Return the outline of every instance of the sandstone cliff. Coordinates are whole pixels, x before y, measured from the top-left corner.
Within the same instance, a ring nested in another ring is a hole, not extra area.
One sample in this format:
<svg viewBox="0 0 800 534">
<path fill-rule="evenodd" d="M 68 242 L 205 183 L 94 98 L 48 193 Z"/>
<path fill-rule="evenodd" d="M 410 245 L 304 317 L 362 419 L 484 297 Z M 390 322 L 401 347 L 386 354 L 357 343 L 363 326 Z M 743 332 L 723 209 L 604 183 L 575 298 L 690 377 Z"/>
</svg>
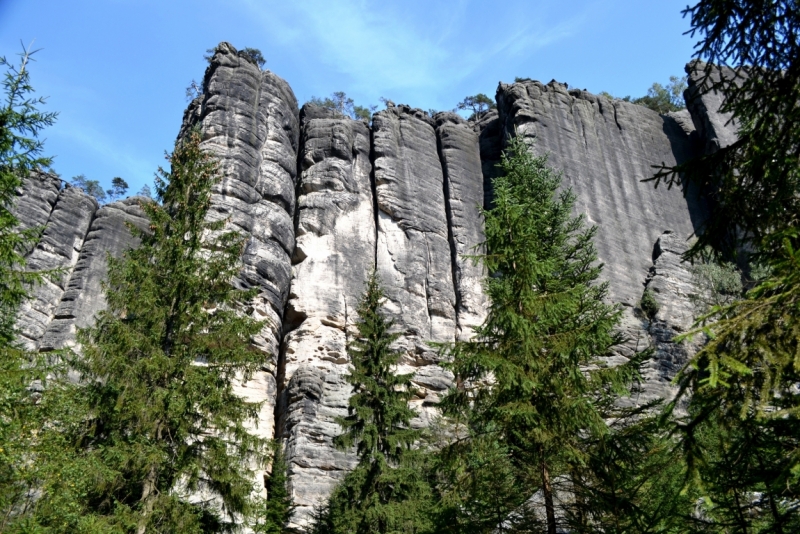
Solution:
<svg viewBox="0 0 800 534">
<path fill-rule="evenodd" d="M 653 342 L 658 352 L 648 367 L 641 401 L 670 394 L 669 380 L 693 349 L 672 343 L 672 337 L 691 323 L 689 274 L 678 258 L 708 209 L 695 192 L 643 184 L 655 165 L 680 163 L 693 154 L 727 142 L 736 129 L 717 113 L 720 103 L 711 96 L 693 100 L 687 111 L 665 115 L 628 103 L 570 89 L 558 82 L 499 84 L 496 94 L 498 109 L 469 122 L 452 113 L 429 114 L 402 104 L 377 112 L 369 124 L 309 105 L 300 110 L 289 84 L 271 72 L 262 70 L 227 43 L 220 44 L 205 75 L 204 93 L 188 106 L 179 136 L 194 127 L 202 132 L 204 147 L 218 157 L 224 177 L 213 193 L 213 215 L 248 237 L 237 285 L 258 288 L 259 294 L 247 312 L 267 323 L 253 344 L 264 354 L 262 371 L 238 390 L 248 398 L 265 401 L 254 432 L 279 439 L 286 449 L 292 496 L 298 506 L 293 522 L 301 524 L 354 463 L 353 455 L 333 449 L 332 438 L 340 432 L 334 418 L 346 413 L 350 388 L 344 379 L 348 366 L 346 347 L 366 276 L 375 268 L 387 292 L 386 308 L 394 322 L 404 354 L 399 371 L 414 372 L 416 425 L 428 424 L 440 396 L 451 386 L 452 376 L 439 365 L 439 354 L 429 343 L 466 339 L 485 316 L 487 303 L 481 291 L 482 269 L 467 258 L 484 240 L 480 207 L 491 203 L 491 180 L 504 145 L 513 134 L 527 138 L 536 153 L 547 153 L 577 197 L 576 210 L 599 228 L 596 244 L 613 300 L 625 308 L 624 328 L 631 341 L 615 358 L 618 362 Z M 73 343 L 76 328 L 88 325 L 104 304 L 100 284 L 106 273 L 105 253 L 116 255 L 135 244 L 125 224 L 144 225 L 136 198 L 100 207 L 78 189 L 63 188 L 55 176 L 36 174 L 25 182 L 15 209 L 27 226 L 44 226 L 44 237 L 27 257 L 32 268 L 61 268 L 63 275 L 37 289 L 21 312 L 19 325 L 28 347 L 49 350 Z M 646 286 L 655 292 L 662 309 L 651 323 L 638 312 L 637 305 Z"/>
</svg>

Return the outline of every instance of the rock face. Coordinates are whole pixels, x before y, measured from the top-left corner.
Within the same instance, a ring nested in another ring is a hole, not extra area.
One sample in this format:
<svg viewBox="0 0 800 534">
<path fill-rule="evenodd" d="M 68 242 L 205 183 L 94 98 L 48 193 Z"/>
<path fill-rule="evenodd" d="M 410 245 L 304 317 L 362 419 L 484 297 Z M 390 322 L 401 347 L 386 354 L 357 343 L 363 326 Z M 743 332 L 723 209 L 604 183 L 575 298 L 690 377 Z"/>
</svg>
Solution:
<svg viewBox="0 0 800 534">
<path fill-rule="evenodd" d="M 134 197 L 103 206 L 95 212 L 88 232 L 83 240 L 79 255 L 51 320 L 39 342 L 38 348 L 44 351 L 58 349 L 73 345 L 77 329 L 89 326 L 93 323 L 96 313 L 104 309 L 106 305 L 101 285 L 107 274 L 107 253 L 117 258 L 126 250 L 136 246 L 137 242 L 127 227 L 128 222 L 142 229 L 148 224 L 139 206 L 139 202 L 146 199 Z M 96 208 L 96 202 L 90 206 Z"/>
<path fill-rule="evenodd" d="M 298 516 L 306 517 L 353 465 L 352 457 L 335 450 L 331 440 L 340 432 L 334 418 L 346 415 L 351 386 L 343 379 L 348 367 L 346 347 L 348 327 L 352 328 L 364 282 L 375 265 L 375 246 L 376 240 L 370 157 L 370 130 L 364 122 L 339 117 L 305 106 L 303 112 L 296 226 L 297 243 L 295 247 L 292 289 L 285 317 L 288 332 L 284 339 L 281 407 L 279 419 L 281 436 L 285 438 L 292 496 L 298 508 Z"/>
<path fill-rule="evenodd" d="M 441 356 L 429 343 L 468 339 L 488 310 L 480 282 L 486 274 L 466 257 L 485 240 L 479 207 L 491 205 L 491 182 L 504 145 L 512 135 L 522 135 L 536 153 L 549 153 L 550 165 L 563 170 L 564 184 L 577 194 L 576 210 L 599 228 L 596 243 L 612 299 L 625 307 L 622 327 L 631 340 L 616 356 L 621 362 L 633 351 L 653 344 L 657 354 L 645 371 L 647 382 L 638 402 L 673 394 L 668 381 L 697 347 L 675 344 L 672 338 L 691 324 L 691 277 L 679 256 L 708 210 L 696 195 L 640 182 L 654 173 L 653 165 L 673 165 L 736 138 L 713 95 L 693 100 L 687 111 L 663 115 L 629 103 L 607 99 L 555 83 L 524 82 L 498 85 L 497 108 L 469 122 L 451 113 L 428 114 L 405 105 L 390 106 L 374 115 L 371 124 L 310 105 L 300 111 L 289 85 L 270 71 L 263 71 L 225 42 L 219 45 L 204 78 L 204 93 L 188 106 L 178 138 L 199 127 L 205 148 L 218 157 L 223 175 L 213 194 L 212 215 L 248 237 L 237 286 L 259 288 L 258 296 L 244 312 L 265 320 L 265 327 L 253 343 L 264 355 L 263 371 L 236 388 L 242 396 L 265 402 L 253 432 L 280 440 L 286 450 L 292 496 L 297 506 L 292 525 L 301 526 L 355 462 L 351 451 L 336 451 L 331 441 L 340 431 L 335 418 L 346 414 L 349 395 L 347 341 L 353 333 L 357 305 L 369 273 L 375 268 L 387 295 L 385 309 L 394 321 L 403 355 L 397 372 L 414 372 L 416 425 L 428 425 L 440 396 L 451 386 L 453 377 L 439 365 Z M 106 274 L 106 252 L 116 256 L 136 244 L 125 223 L 145 227 L 137 198 L 99 207 L 78 189 L 64 188 L 56 176 L 35 174 L 21 187 L 15 210 L 27 227 L 45 226 L 43 239 L 27 256 L 33 268 L 63 268 L 63 276 L 35 290 L 34 298 L 22 309 L 19 323 L 29 347 L 47 351 L 74 343 L 75 329 L 89 324 L 105 304 L 100 285 Z M 645 287 L 652 290 L 661 307 L 651 321 L 636 309 Z M 697 83 L 691 76 L 689 95 Z"/>
<path fill-rule="evenodd" d="M 715 90 L 710 90 L 719 84 L 722 80 L 731 81 L 739 79 L 745 73 L 725 67 L 715 67 L 708 69 L 708 64 L 700 61 L 693 61 L 686 65 L 688 87 L 684 94 L 685 100 L 695 126 L 702 141 L 701 146 L 702 150 L 707 153 L 712 153 L 731 144 L 736 141 L 737 137 L 738 124 L 732 120 L 732 114 L 720 112 L 723 102 L 722 94 Z M 704 77 L 707 68 L 710 76 Z"/>
<path fill-rule="evenodd" d="M 198 127 L 203 135 L 202 147 L 218 157 L 222 179 L 215 188 L 212 198 L 212 217 L 229 220 L 229 228 L 249 237 L 242 258 L 243 269 L 236 283 L 243 287 L 260 289 L 252 307 L 254 317 L 265 322 L 265 327 L 254 343 L 265 354 L 263 371 L 255 374 L 251 382 L 241 385 L 239 391 L 247 399 L 264 402 L 254 432 L 269 437 L 274 436 L 274 413 L 277 391 L 276 377 L 284 308 L 288 298 L 291 276 L 291 257 L 296 245 L 293 225 L 299 121 L 296 97 L 286 82 L 269 71 L 261 71 L 258 66 L 226 42 L 217 46 L 204 77 L 204 93 L 187 108 L 179 137 L 184 136 L 189 128 Z"/>
<path fill-rule="evenodd" d="M 92 221 L 98 206 L 97 201 L 77 188 L 67 186 L 58 196 L 54 207 L 49 217 L 43 234 L 36 246 L 26 259 L 29 269 L 40 271 L 61 271 L 47 278 L 41 285 L 34 287 L 31 293 L 33 298 L 23 305 L 18 320 L 27 350 L 35 350 L 54 317 L 55 310 L 63 298 L 68 282 L 77 262 Z"/>
</svg>

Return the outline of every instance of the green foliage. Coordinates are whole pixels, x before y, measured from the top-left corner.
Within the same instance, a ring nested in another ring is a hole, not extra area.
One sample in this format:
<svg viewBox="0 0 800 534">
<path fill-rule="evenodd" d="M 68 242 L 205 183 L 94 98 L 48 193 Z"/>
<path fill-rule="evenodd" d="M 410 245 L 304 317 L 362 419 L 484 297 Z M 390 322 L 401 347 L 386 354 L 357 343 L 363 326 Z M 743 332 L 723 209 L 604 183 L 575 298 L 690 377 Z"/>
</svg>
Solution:
<svg viewBox="0 0 800 534">
<path fill-rule="evenodd" d="M 658 418 L 651 413 L 654 405 L 646 405 L 635 409 L 619 410 L 617 416 L 609 421 L 609 432 L 587 440 L 587 461 L 572 471 L 570 478 L 571 504 L 565 507 L 571 533 L 676 533 L 694 532 L 701 524 L 693 515 L 699 493 L 685 488 L 685 466 L 675 439 L 670 437 L 668 431 Z"/>
<path fill-rule="evenodd" d="M 488 96 L 482 93 L 479 93 L 475 95 L 466 97 L 456 105 L 458 110 L 466 110 L 471 111 L 470 120 L 477 117 L 490 109 L 496 109 L 496 103 Z"/>
<path fill-rule="evenodd" d="M 34 90 L 30 83 L 29 65 L 35 52 L 25 48 L 20 55 L 19 68 L 8 62 L 5 57 L 0 57 L 0 66 L 5 68 L 2 84 L 3 102 L 0 112 L 0 349 L 9 347 L 14 337 L 14 317 L 19 306 L 26 296 L 28 286 L 42 280 L 42 274 L 24 270 L 23 253 L 35 243 L 39 234 L 39 229 L 19 230 L 19 221 L 11 210 L 23 178 L 35 169 L 48 167 L 52 159 L 42 156 L 43 142 L 37 138 L 44 128 L 53 124 L 57 113 L 39 111 L 38 107 L 45 104 L 45 98 L 33 96 Z"/>
<path fill-rule="evenodd" d="M 355 446 L 359 460 L 358 464 L 335 489 L 325 510 L 321 511 L 314 527 L 314 533 L 427 533 L 431 528 L 432 493 L 426 477 L 425 457 L 421 451 L 411 450 L 412 445 L 421 437 L 420 431 L 411 428 L 410 421 L 417 414 L 407 405 L 413 393 L 410 374 L 394 374 L 392 368 L 399 360 L 399 352 L 390 347 L 399 335 L 390 333 L 393 324 L 380 313 L 384 295 L 374 271 L 367 282 L 365 292 L 358 307 L 357 336 L 347 345 L 353 368 L 347 379 L 355 391 L 349 401 L 348 416 L 338 419 L 344 433 L 334 438 L 334 444 L 343 451 Z"/>
<path fill-rule="evenodd" d="M 70 180 L 71 185 L 82 189 L 87 194 L 94 197 L 101 204 L 107 202 L 107 193 L 97 180 L 90 180 L 85 177 L 86 176 L 82 174 L 74 177 Z"/>
<path fill-rule="evenodd" d="M 687 87 L 687 77 L 670 76 L 670 81 L 665 87 L 658 83 L 654 83 L 648 90 L 646 96 L 640 97 L 632 100 L 633 103 L 642 105 L 662 114 L 677 111 L 685 108 L 683 93 Z"/>
<path fill-rule="evenodd" d="M 698 240 L 688 253 L 689 257 L 701 256 L 707 246 L 730 257 L 742 246 L 780 255 L 781 241 L 769 237 L 800 225 L 800 107 L 796 104 L 800 99 L 800 9 L 795 1 L 787 0 L 770 1 L 703 0 L 683 11 L 691 20 L 691 32 L 700 34 L 697 57 L 708 62 L 702 67 L 697 98 L 705 92 L 716 91 L 724 98 L 720 112 L 732 114 L 739 129 L 737 141 L 726 147 L 672 168 L 661 168 L 653 178 L 657 185 L 664 180 L 670 187 L 688 180 L 710 193 L 715 204 L 724 207 L 713 212 L 698 235 Z M 713 65 L 727 65 L 735 69 L 715 70 Z"/>
<path fill-rule="evenodd" d="M 764 279 L 741 300 L 719 303 L 700 318 L 697 329 L 687 335 L 705 334 L 709 340 L 677 378 L 683 392 L 692 392 L 688 415 L 680 424 L 686 460 L 696 486 L 704 494 L 705 512 L 722 531 L 727 526 L 737 532 L 788 532 L 797 530 L 800 467 L 799 400 L 797 385 L 800 381 L 800 237 L 800 106 L 800 10 L 795 2 L 779 0 L 772 2 L 703 0 L 683 11 L 691 18 L 692 33 L 699 33 L 698 56 L 709 63 L 693 65 L 700 73 L 697 96 L 716 90 L 724 98 L 720 112 L 730 113 L 739 130 L 737 142 L 673 168 L 662 168 L 653 178 L 657 185 L 663 180 L 671 186 L 688 180 L 709 193 L 719 209 L 713 211 L 686 257 L 690 259 L 704 258 L 710 246 L 717 257 L 730 257 L 742 250 L 754 251 Z M 714 65 L 729 65 L 732 69 L 714 70 Z"/>
<path fill-rule="evenodd" d="M 656 316 L 660 308 L 659 304 L 655 298 L 654 293 L 650 289 L 646 289 L 643 293 L 639 304 L 642 311 L 648 319 L 652 321 Z"/>
<path fill-rule="evenodd" d="M 690 299 L 702 316 L 715 307 L 729 304 L 742 297 L 744 287 L 742 283 L 742 275 L 740 271 L 733 263 L 721 261 L 710 260 L 696 262 L 689 267 L 693 283 L 697 292 L 690 295 Z"/>
<path fill-rule="evenodd" d="M 575 197 L 569 189 L 558 193 L 561 176 L 546 165 L 546 157 L 533 157 L 521 139 L 513 138 L 500 164 L 502 175 L 494 180 L 495 207 L 485 212 L 487 254 L 478 257 L 491 275 L 484 283 L 491 304 L 486 322 L 475 330 L 474 340 L 455 343 L 449 351 L 459 387 L 451 391 L 442 403 L 443 412 L 461 426 L 456 433 L 465 436 L 444 452 L 458 456 L 455 473 L 445 474 L 452 490 L 447 490 L 452 515 L 460 516 L 465 532 L 473 516 L 490 532 L 498 517 L 508 517 L 505 529 L 521 532 L 538 531 L 529 500 L 537 488 L 542 490 L 548 532 L 556 532 L 554 497 L 557 479 L 586 461 L 585 439 L 609 432 L 603 416 L 609 399 L 626 392 L 628 382 L 636 370 L 631 365 L 607 370 L 598 358 L 608 355 L 623 339 L 614 331 L 621 312 L 614 306 L 604 303 L 608 285 L 596 283 L 601 270 L 592 241 L 597 228 L 585 228 L 583 217 L 571 216 Z M 496 488 L 476 501 L 471 494 Z M 483 508 L 465 517 L 465 511 L 477 506 Z M 491 470 L 487 473 L 475 473 L 483 464 Z"/>
<path fill-rule="evenodd" d="M 331 94 L 331 96 L 324 99 L 312 96 L 308 103 L 335 111 L 342 115 L 352 119 L 365 120 L 370 120 L 372 115 L 378 106 L 363 107 L 355 104 L 352 98 L 347 97 L 346 92 L 338 91 Z"/>
<path fill-rule="evenodd" d="M 244 239 L 235 233 L 222 231 L 225 221 L 208 221 L 212 186 L 220 179 L 216 162 L 200 148 L 201 135 L 195 131 L 178 143 L 170 159 L 171 172 L 159 170 L 155 188 L 161 204 L 148 202 L 141 205 L 151 222 L 147 233 L 130 228 L 142 241 L 140 248 L 127 251 L 122 259 L 110 258 L 106 295 L 108 309 L 98 314 L 95 327 L 78 332 L 83 354 L 69 363 L 81 375 L 81 385 L 68 388 L 68 402 L 80 416 L 75 424 L 58 430 L 69 453 L 57 476 L 48 480 L 34 513 L 37 523 L 56 532 L 208 532 L 221 530 L 239 513 L 245 521 L 256 513 L 254 475 L 247 466 L 263 463 L 265 442 L 247 432 L 244 424 L 257 416 L 259 404 L 245 401 L 233 392 L 234 381 L 250 377 L 263 364 L 263 355 L 251 347 L 250 339 L 260 331 L 261 323 L 235 313 L 235 308 L 252 297 L 253 291 L 235 289 L 230 283 L 237 274 Z M 200 489 L 217 495 L 219 502 L 190 502 L 185 497 Z"/>
<path fill-rule="evenodd" d="M 125 180 L 119 177 L 114 177 L 112 180 L 112 187 L 105 192 L 108 196 L 110 202 L 118 199 L 125 195 L 129 187 L 129 186 Z"/>
<path fill-rule="evenodd" d="M 152 198 L 152 193 L 149 185 L 145 183 L 137 194 L 137 196 L 143 196 L 148 198 Z"/>
<path fill-rule="evenodd" d="M 263 505 L 263 517 L 256 516 L 254 531 L 259 534 L 281 534 L 285 531 L 284 527 L 288 522 L 294 509 L 288 489 L 287 465 L 282 450 L 276 446 L 273 453 L 271 474 L 267 483 L 267 498 Z"/>
<path fill-rule="evenodd" d="M 266 62 L 260 50 L 256 48 L 245 47 L 238 53 L 240 57 L 246 58 L 255 64 L 262 70 Z"/>
<path fill-rule="evenodd" d="M 693 391 L 690 405 L 691 413 L 684 425 L 686 454 L 698 481 L 709 490 L 709 499 L 718 504 L 712 510 L 722 511 L 723 516 L 746 516 L 748 522 L 763 523 L 775 532 L 781 524 L 787 533 L 786 525 L 800 522 L 796 504 L 800 498 L 800 397 L 797 390 L 800 374 L 800 254 L 790 243 L 798 237 L 796 229 L 784 242 L 784 256 L 773 262 L 773 272 L 766 280 L 748 293 L 745 299 L 715 308 L 700 320 L 706 324 L 688 335 L 704 332 L 710 339 L 678 378 L 683 389 Z M 720 501 L 725 495 L 738 495 L 738 502 Z"/>
</svg>

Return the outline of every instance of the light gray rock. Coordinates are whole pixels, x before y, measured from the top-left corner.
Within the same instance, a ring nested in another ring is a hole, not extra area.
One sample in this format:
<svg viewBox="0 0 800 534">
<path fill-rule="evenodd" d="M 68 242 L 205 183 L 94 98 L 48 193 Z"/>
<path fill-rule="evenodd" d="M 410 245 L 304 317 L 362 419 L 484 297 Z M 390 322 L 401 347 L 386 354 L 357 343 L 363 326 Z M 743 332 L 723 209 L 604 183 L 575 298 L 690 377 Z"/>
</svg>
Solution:
<svg viewBox="0 0 800 534">
<path fill-rule="evenodd" d="M 717 67 L 697 60 L 687 64 L 685 69 L 687 74 L 688 87 L 684 93 L 686 104 L 701 142 L 701 150 L 705 153 L 712 153 L 737 141 L 738 124 L 733 120 L 730 112 L 724 113 L 720 112 L 723 102 L 723 95 L 719 92 L 711 89 L 723 80 L 741 82 L 744 72 L 731 69 L 727 67 Z M 705 76 L 706 70 L 710 76 Z"/>
<path fill-rule="evenodd" d="M 671 230 L 681 239 L 689 238 L 704 216 L 703 208 L 694 197 L 685 198 L 678 188 L 654 187 L 652 183 L 640 182 L 654 174 L 654 165 L 674 165 L 692 155 L 691 138 L 675 118 L 661 115 L 644 107 L 578 90 L 567 90 L 566 86 L 558 83 L 525 82 L 499 86 L 497 95 L 500 118 L 506 135 L 520 135 L 532 144 L 532 150 L 538 154 L 549 154 L 549 165 L 563 171 L 563 186 L 572 188 L 576 196 L 576 212 L 585 214 L 588 223 L 599 226 L 595 241 L 600 261 L 605 264 L 603 275 L 610 283 L 610 296 L 613 301 L 632 306 L 639 300 L 652 260 L 653 244 L 664 231 Z"/>
<path fill-rule="evenodd" d="M 96 213 L 80 250 L 80 254 L 67 283 L 64 293 L 53 314 L 53 318 L 40 340 L 39 349 L 45 351 L 74 346 L 76 330 L 92 325 L 96 314 L 105 308 L 106 304 L 101 285 L 108 273 L 107 256 L 120 257 L 125 251 L 138 245 L 138 240 L 131 235 L 126 223 L 132 224 L 141 229 L 146 229 L 147 221 L 139 205 L 140 202 L 149 200 L 141 197 L 134 197 L 102 206 Z"/>
<path fill-rule="evenodd" d="M 285 316 L 285 328 L 290 330 L 284 339 L 282 384 L 286 384 L 281 398 L 280 433 L 286 441 L 286 457 L 289 464 L 292 498 L 297 507 L 292 524 L 299 527 L 310 518 L 315 506 L 321 506 L 334 486 L 354 464 L 354 457 L 335 450 L 331 440 L 342 431 L 334 418 L 346 415 L 351 388 L 342 376 L 348 372 L 349 362 L 346 350 L 347 328 L 352 329 L 357 316 L 356 311 L 365 281 L 375 265 L 375 218 L 371 180 L 370 131 L 365 122 L 335 117 L 314 106 L 305 106 L 302 111 L 303 123 L 299 161 L 301 172 L 298 190 L 298 206 L 292 288 Z"/>
<path fill-rule="evenodd" d="M 244 58 L 229 43 L 219 43 L 204 79 L 205 93 L 191 104 L 187 110 L 180 135 L 185 135 L 189 127 L 199 127 L 203 137 L 202 148 L 214 154 L 219 162 L 222 179 L 214 189 L 212 199 L 211 218 L 229 220 L 228 228 L 247 235 L 248 239 L 242 259 L 243 267 L 238 283 L 244 287 L 258 287 L 260 291 L 252 306 L 252 315 L 266 322 L 266 327 L 255 343 L 265 354 L 265 367 L 274 377 L 280 340 L 282 314 L 288 295 L 290 279 L 290 258 L 294 248 L 294 233 L 292 219 L 295 204 L 296 154 L 299 133 L 297 101 L 287 83 L 269 71 L 262 72 L 256 65 Z"/>
<path fill-rule="evenodd" d="M 77 262 L 91 223 L 98 208 L 97 200 L 77 188 L 68 186 L 60 192 L 54 208 L 51 212 L 40 241 L 27 257 L 27 269 L 35 271 L 54 272 L 41 283 L 30 290 L 31 298 L 23 304 L 18 314 L 17 322 L 20 326 L 21 341 L 28 350 L 35 350 L 41 337 L 44 335 L 65 292 L 67 283 Z"/>
<path fill-rule="evenodd" d="M 639 317 L 655 351 L 654 357 L 641 369 L 646 386 L 636 399 L 640 403 L 657 399 L 672 399 L 677 392 L 677 388 L 672 384 L 672 380 L 702 345 L 704 340 L 699 336 L 690 341 L 676 342 L 674 337 L 689 330 L 695 321 L 697 311 L 691 297 L 700 290 L 694 284 L 689 264 L 682 261 L 682 254 L 689 248 L 689 243 L 673 232 L 667 231 L 659 237 L 655 245 L 653 265 L 644 289 L 650 291 L 656 301 L 658 310 L 654 317 L 646 318 L 640 312 Z"/>
<path fill-rule="evenodd" d="M 456 301 L 456 337 L 460 340 L 470 339 L 474 328 L 482 324 L 485 319 L 488 301 L 483 292 L 482 281 L 486 274 L 483 266 L 467 256 L 484 253 L 485 249 L 482 245 L 485 240 L 484 221 L 480 209 L 484 204 L 483 177 L 481 163 L 479 138 L 469 123 L 455 113 L 439 113 L 434 117 L 440 158 L 444 176 L 446 210 L 448 226 Z"/>
<path fill-rule="evenodd" d="M 61 180 L 56 174 L 34 171 L 22 181 L 22 185 L 16 192 L 16 197 L 10 211 L 19 219 L 19 229 L 24 230 L 32 228 L 44 228 L 56 203 L 62 184 Z"/>
<path fill-rule="evenodd" d="M 444 190 L 444 177 L 437 150 L 437 140 L 432 119 L 423 112 L 403 105 L 389 108 L 373 115 L 374 169 L 378 218 L 377 269 L 386 290 L 388 301 L 385 308 L 403 332 L 402 344 L 405 351 L 403 362 L 413 365 L 426 365 L 435 361 L 436 353 L 425 341 L 449 342 L 454 340 L 456 328 L 455 300 Z"/>
<path fill-rule="evenodd" d="M 213 220 L 226 220 L 226 230 L 232 230 L 248 237 L 242 256 L 242 269 L 235 283 L 238 287 L 258 289 L 258 294 L 243 311 L 264 322 L 264 329 L 253 339 L 254 346 L 264 354 L 263 367 L 248 382 L 237 385 L 236 390 L 244 399 L 262 402 L 257 418 L 250 427 L 251 433 L 272 438 L 275 432 L 275 409 L 277 398 L 277 368 L 282 328 L 282 318 L 289 293 L 291 274 L 291 258 L 296 244 L 293 223 L 299 128 L 299 113 L 295 96 L 286 82 L 270 71 L 262 71 L 227 42 L 217 46 L 204 77 L 204 94 L 194 100 L 186 111 L 179 137 L 185 136 L 189 128 L 199 128 L 203 138 L 201 147 L 217 157 L 222 178 L 213 190 L 209 217 Z M 254 483 L 254 492 L 264 495 L 263 483 L 257 479 Z"/>
</svg>

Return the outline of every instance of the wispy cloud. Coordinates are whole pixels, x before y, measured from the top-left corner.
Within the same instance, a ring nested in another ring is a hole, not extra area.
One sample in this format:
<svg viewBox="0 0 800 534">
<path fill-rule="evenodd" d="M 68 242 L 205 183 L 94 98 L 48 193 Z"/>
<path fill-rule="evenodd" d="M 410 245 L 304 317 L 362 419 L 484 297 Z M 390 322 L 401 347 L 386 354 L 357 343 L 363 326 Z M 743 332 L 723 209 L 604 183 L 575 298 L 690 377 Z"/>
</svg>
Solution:
<svg viewBox="0 0 800 534">
<path fill-rule="evenodd" d="M 453 86 L 502 55 L 504 59 L 530 53 L 572 36 L 585 22 L 586 14 L 579 13 L 558 22 L 535 16 L 541 6 L 534 8 L 527 2 L 510 3 L 509 7 L 520 12 L 507 14 L 499 29 L 490 25 L 492 9 L 481 11 L 465 0 L 437 7 L 417 5 L 416 13 L 412 2 L 408 7 L 362 0 L 315 0 L 277 4 L 256 0 L 241 0 L 250 14 L 261 21 L 272 36 L 285 46 L 300 47 L 331 68 L 349 77 L 354 90 L 360 91 L 376 87 L 417 91 L 428 91 L 441 85 L 443 79 Z"/>
</svg>

